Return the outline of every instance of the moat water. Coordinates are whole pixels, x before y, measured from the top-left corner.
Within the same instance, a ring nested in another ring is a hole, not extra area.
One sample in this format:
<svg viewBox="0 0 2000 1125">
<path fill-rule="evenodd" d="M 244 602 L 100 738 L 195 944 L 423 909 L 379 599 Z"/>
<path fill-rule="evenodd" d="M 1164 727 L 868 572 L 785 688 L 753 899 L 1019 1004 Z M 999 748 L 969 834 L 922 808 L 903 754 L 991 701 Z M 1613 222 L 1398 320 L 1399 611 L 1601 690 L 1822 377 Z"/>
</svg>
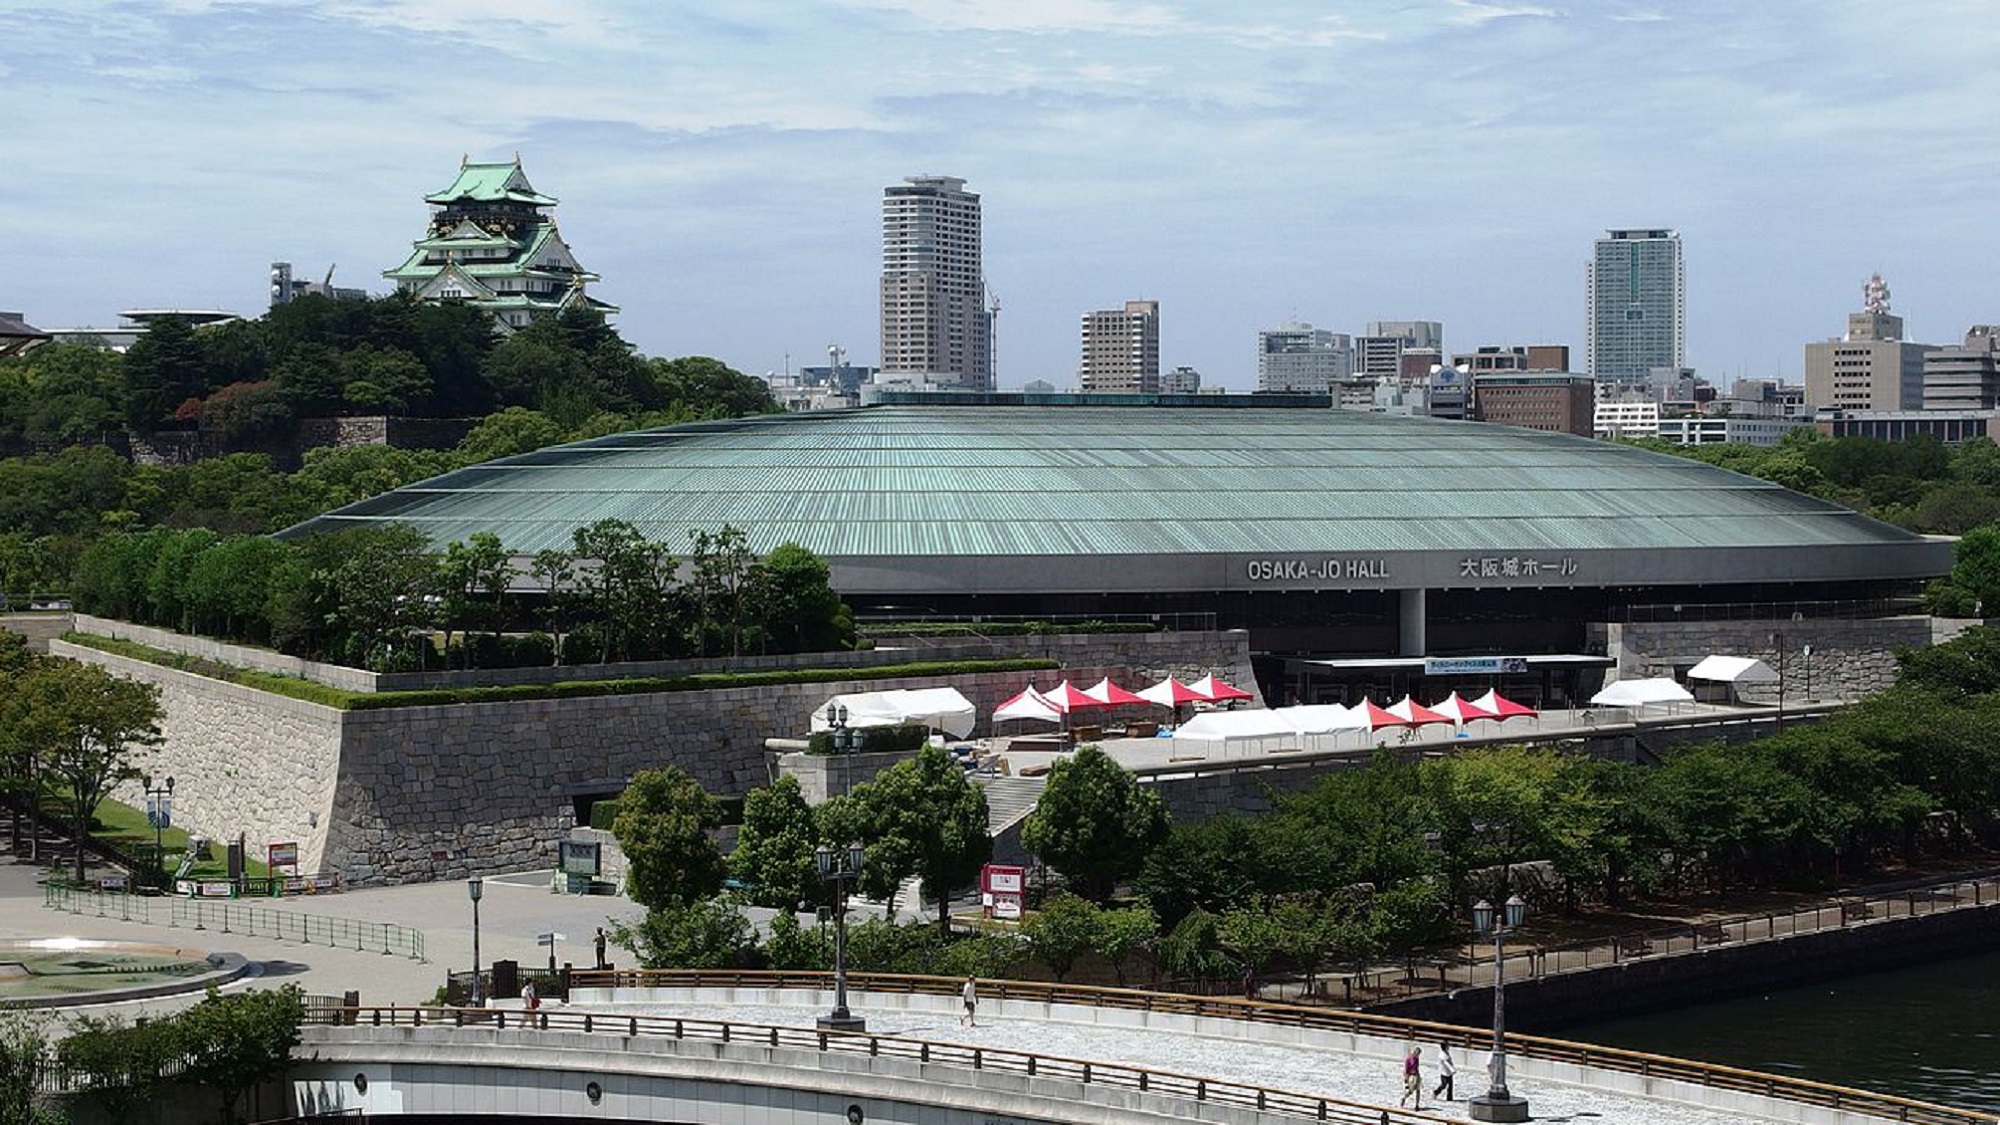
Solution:
<svg viewBox="0 0 2000 1125">
<path fill-rule="evenodd" d="M 2000 1112 L 2000 950 L 1990 953 L 1697 1005 L 1672 1011 L 1563 1029 L 1561 1037 L 1766 1071 L 1970 1109 Z"/>
</svg>

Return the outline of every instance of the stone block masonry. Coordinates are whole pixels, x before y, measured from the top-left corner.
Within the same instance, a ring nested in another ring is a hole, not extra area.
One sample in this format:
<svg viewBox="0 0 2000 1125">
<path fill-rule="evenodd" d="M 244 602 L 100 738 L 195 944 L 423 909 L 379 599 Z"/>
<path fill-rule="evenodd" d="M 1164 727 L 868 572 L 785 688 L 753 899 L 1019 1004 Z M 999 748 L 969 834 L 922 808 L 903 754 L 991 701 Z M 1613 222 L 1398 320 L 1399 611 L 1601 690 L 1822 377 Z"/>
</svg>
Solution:
<svg viewBox="0 0 2000 1125">
<path fill-rule="evenodd" d="M 717 794 L 737 794 L 770 781 L 764 739 L 803 735 L 811 712 L 833 694 L 900 688 L 955 686 L 984 714 L 1030 681 L 1049 684 L 1058 672 L 1007 672 L 420 707 L 365 711 L 341 711 L 57 641 L 51 650 L 162 687 L 165 744 L 144 758 L 141 768 L 176 776 L 176 819 L 184 828 L 222 840 L 243 833 L 254 849 L 274 840 L 299 840 L 303 870 L 339 873 L 352 885 L 394 883 L 553 866 L 556 843 L 574 826 L 578 797 L 612 795 L 639 769 L 676 764 Z M 1064 674 L 1086 684 L 1107 674 L 1122 683 L 1212 672 L 1252 684 L 1244 634 L 1202 633 L 1083 637 L 1059 646 Z M 137 785 L 114 794 L 129 803 L 144 804 Z"/>
<path fill-rule="evenodd" d="M 1813 699 L 1860 699 L 1891 687 L 1897 677 L 1896 649 L 1929 647 L 1933 642 L 1932 619 L 1923 615 L 1872 619 L 1806 619 L 1798 621 L 1688 621 L 1637 623 L 1607 626 L 1608 653 L 1618 660 L 1620 678 L 1679 676 L 1709 654 L 1758 658 L 1783 674 L 1785 700 L 1800 703 Z M 1777 684 L 1745 686 L 1742 697 L 1763 704 L 1777 701 Z M 1809 657 L 1802 651 L 1807 644 L 1813 648 Z M 1777 641 L 1783 637 L 1782 659 Z"/>
</svg>

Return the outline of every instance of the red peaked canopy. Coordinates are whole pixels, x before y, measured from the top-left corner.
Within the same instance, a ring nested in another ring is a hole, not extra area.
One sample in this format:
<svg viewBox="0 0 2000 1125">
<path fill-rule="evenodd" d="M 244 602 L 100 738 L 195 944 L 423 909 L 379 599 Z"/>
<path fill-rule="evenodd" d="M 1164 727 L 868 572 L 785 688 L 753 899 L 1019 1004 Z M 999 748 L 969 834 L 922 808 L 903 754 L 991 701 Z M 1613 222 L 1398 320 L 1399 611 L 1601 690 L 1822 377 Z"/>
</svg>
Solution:
<svg viewBox="0 0 2000 1125">
<path fill-rule="evenodd" d="M 1220 680 L 1211 674 L 1188 686 L 1208 701 L 1219 702 L 1254 699 L 1253 695 Z"/>
<path fill-rule="evenodd" d="M 1188 686 L 1169 676 L 1161 681 L 1142 690 L 1136 694 L 1146 701 L 1164 707 L 1175 708 L 1182 704 L 1209 700 L 1208 696 L 1198 693 Z"/>
<path fill-rule="evenodd" d="M 1444 716 L 1461 725 L 1479 719 L 1498 718 L 1496 714 L 1481 708 L 1476 704 L 1463 699 L 1455 690 L 1450 696 L 1432 709 L 1437 713 Z"/>
<path fill-rule="evenodd" d="M 1065 713 L 1072 711 L 1104 707 L 1108 705 L 1105 701 L 1094 698 L 1072 684 L 1069 680 L 1065 679 L 1055 688 L 1041 694 Z"/>
<path fill-rule="evenodd" d="M 1093 686 L 1083 689 L 1083 693 L 1107 705 L 1144 705 L 1150 701 L 1118 686 L 1107 677 Z"/>
<path fill-rule="evenodd" d="M 1409 726 L 1414 727 L 1436 723 L 1455 723 L 1454 719 L 1416 703 L 1412 697 L 1406 695 L 1404 699 L 1386 709 L 1390 713 L 1404 719 Z"/>
<path fill-rule="evenodd" d="M 1371 700 L 1365 699 L 1360 706 L 1368 719 L 1370 732 L 1390 727 L 1409 726 L 1413 724 L 1407 719 L 1377 705 Z"/>
<path fill-rule="evenodd" d="M 1490 690 L 1487 694 L 1474 702 L 1473 706 L 1492 713 L 1493 717 L 1500 720 L 1518 716 L 1533 717 L 1539 714 L 1535 709 L 1508 700 L 1498 694 L 1496 690 Z"/>
</svg>

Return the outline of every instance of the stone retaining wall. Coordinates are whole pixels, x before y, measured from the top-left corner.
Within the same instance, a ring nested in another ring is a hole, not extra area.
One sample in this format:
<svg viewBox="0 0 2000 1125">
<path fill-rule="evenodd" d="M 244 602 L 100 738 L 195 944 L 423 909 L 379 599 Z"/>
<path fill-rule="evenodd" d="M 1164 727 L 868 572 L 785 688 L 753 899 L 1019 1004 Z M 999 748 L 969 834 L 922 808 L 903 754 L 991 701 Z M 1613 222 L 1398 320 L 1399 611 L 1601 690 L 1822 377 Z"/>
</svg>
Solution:
<svg viewBox="0 0 2000 1125">
<path fill-rule="evenodd" d="M 120 675 L 160 687 L 163 716 L 161 729 L 165 742 L 137 756 L 136 767 L 158 779 L 173 776 L 175 825 L 219 841 L 243 834 L 254 857 L 271 841 L 297 841 L 300 845 L 300 870 L 308 873 L 326 870 L 324 855 L 341 752 L 343 711 L 154 665 L 57 640 L 50 643 L 52 654 L 100 665 Z M 119 784 L 107 795 L 130 806 L 144 808 L 144 786 L 136 780 Z"/>
<path fill-rule="evenodd" d="M 1874 619 L 1807 619 L 1796 621 L 1696 621 L 1635 623 L 1605 626 L 1608 654 L 1617 659 L 1621 679 L 1680 674 L 1710 654 L 1758 658 L 1783 674 L 1786 700 L 1863 698 L 1888 688 L 1897 676 L 1895 652 L 1899 647 L 1927 647 L 1933 643 L 1933 625 L 1929 617 L 1912 616 Z M 1778 684 L 1747 685 L 1740 694 L 1748 701 L 1775 702 Z M 1785 644 L 1782 662 L 1774 639 L 1781 635 Z M 1814 650 L 1809 658 L 1802 651 L 1808 643 Z"/>
</svg>

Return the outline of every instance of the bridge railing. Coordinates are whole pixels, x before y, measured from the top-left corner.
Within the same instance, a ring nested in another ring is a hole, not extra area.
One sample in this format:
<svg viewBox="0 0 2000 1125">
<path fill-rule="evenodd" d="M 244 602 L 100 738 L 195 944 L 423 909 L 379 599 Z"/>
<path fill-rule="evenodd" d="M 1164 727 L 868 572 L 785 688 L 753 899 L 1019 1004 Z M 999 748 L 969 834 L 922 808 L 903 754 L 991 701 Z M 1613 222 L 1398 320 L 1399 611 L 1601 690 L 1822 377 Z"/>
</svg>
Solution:
<svg viewBox="0 0 2000 1125">
<path fill-rule="evenodd" d="M 1491 1046 L 1491 1031 L 1391 1016 L 1240 999 L 1045 982 L 979 980 L 980 999 L 1088 1006 L 1251 1022 L 1425 1043 L 1444 1043 L 1466 1051 L 1484 1051 Z M 1735 1091 L 1921 1125 L 1995 1125 L 1995 1116 L 1825 1083 L 1640 1052 L 1536 1036 L 1509 1034 L 1506 1038 L 1509 1055 L 1678 1081 L 1719 1090 Z M 598 988 L 718 988 L 827 991 L 833 987 L 831 973 L 730 970 L 578 970 L 572 973 L 571 990 Z M 958 997 L 963 978 L 849 972 L 849 989 L 862 992 Z"/>
<path fill-rule="evenodd" d="M 663 1016 L 611 1014 L 573 1011 L 460 1008 L 351 1007 L 306 1013 L 308 1024 L 381 1027 L 436 1027 L 565 1032 L 636 1037 L 643 1036 L 898 1059 L 938 1065 L 1064 1080 L 1316 1121 L 1370 1125 L 1435 1125 L 1436 1117 L 1305 1092 L 1261 1086 L 1144 1067 L 1004 1049 L 882 1035 Z"/>
</svg>

